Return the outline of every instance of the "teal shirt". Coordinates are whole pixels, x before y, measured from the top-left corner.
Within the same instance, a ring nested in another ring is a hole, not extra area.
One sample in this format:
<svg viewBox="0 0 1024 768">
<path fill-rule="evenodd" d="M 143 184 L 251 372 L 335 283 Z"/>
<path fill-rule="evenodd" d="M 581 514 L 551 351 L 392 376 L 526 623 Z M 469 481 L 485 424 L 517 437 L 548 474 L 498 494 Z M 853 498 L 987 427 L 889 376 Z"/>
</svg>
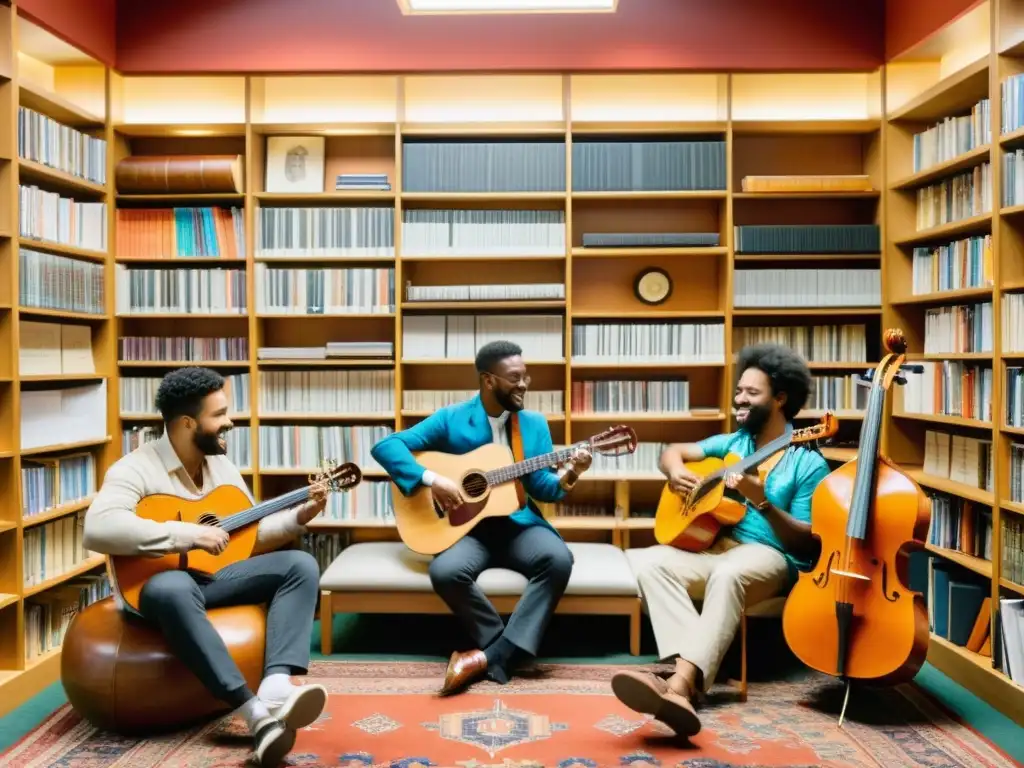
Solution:
<svg viewBox="0 0 1024 768">
<path fill-rule="evenodd" d="M 774 507 L 803 522 L 811 523 L 811 499 L 820 482 L 831 473 L 825 458 L 816 449 L 801 445 L 790 445 L 765 480 L 765 496 Z M 796 581 L 798 569 L 807 569 L 811 564 L 800 560 L 788 553 L 765 516 L 748 502 L 745 517 L 733 527 L 723 529 L 723 533 L 739 543 L 761 543 L 782 552 L 787 561 L 791 583 Z M 754 441 L 749 433 L 739 430 L 733 433 L 715 435 L 697 443 L 706 457 L 724 458 L 729 452 L 743 458 L 755 452 Z"/>
</svg>

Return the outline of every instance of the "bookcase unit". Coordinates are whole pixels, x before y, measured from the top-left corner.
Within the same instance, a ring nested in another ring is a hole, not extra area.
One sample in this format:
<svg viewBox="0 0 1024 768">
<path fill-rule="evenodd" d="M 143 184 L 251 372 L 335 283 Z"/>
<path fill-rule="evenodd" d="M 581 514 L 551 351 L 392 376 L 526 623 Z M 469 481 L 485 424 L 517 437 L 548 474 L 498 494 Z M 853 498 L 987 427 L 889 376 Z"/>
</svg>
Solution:
<svg viewBox="0 0 1024 768">
<path fill-rule="evenodd" d="M 911 359 L 925 367 L 895 393 L 884 445 L 892 459 L 906 468 L 932 499 L 933 520 L 927 559 L 920 562 L 919 584 L 926 585 L 933 626 L 928 661 L 1019 722 L 1024 722 L 1024 690 L 994 665 L 1004 613 L 1013 621 L 1013 608 L 993 609 L 1003 600 L 1024 598 L 1020 535 L 1022 464 L 1012 456 L 1020 438 L 1021 403 L 1012 377 L 1022 355 L 1021 317 L 1009 314 L 1022 291 L 1021 230 L 1013 195 L 1014 153 L 1020 144 L 1016 97 L 1006 89 L 1007 78 L 1021 71 L 1015 51 L 1024 30 L 1024 5 L 1003 1 L 981 5 L 886 66 L 887 241 L 884 259 L 885 325 L 902 327 L 910 340 Z"/>
<path fill-rule="evenodd" d="M 653 514 L 663 482 L 655 467 L 661 445 L 731 430 L 735 355 L 745 344 L 769 340 L 792 344 L 808 359 L 817 386 L 797 426 L 812 425 L 828 408 L 840 417 L 841 433 L 823 452 L 834 463 L 854 458 L 865 396 L 852 378 L 879 362 L 883 329 L 896 324 L 907 332 L 913 359 L 993 367 L 993 419 L 909 415 L 901 394 L 885 434 L 886 448 L 926 489 L 991 507 L 993 522 L 1024 510 L 1012 497 L 1011 447 L 1022 428 L 1004 426 L 1006 368 L 1021 359 L 1005 353 L 998 321 L 1007 295 L 1024 292 L 1024 270 L 1012 212 L 1000 207 L 922 232 L 916 226 L 916 190 L 989 162 L 985 183 L 998 190 L 1003 136 L 915 173 L 913 136 L 946 116 L 965 114 L 983 97 L 999 105 L 999 71 L 1014 72 L 1014 45 L 989 42 L 1018 12 L 1006 1 L 994 13 L 987 2 L 881 71 L 857 73 L 748 73 L 123 76 L 104 70 L 102 96 L 77 94 L 69 117 L 92 109 L 107 140 L 107 181 L 93 192 L 108 203 L 105 315 L 90 319 L 98 368 L 108 376 L 109 442 L 97 449 L 99 469 L 160 430 L 152 399 L 158 377 L 182 364 L 205 364 L 228 376 L 236 428 L 228 443 L 258 499 L 274 496 L 302 483 L 321 458 L 359 462 L 367 480 L 354 491 L 335 498 L 304 544 L 325 561 L 351 540 L 395 538 L 387 481 L 368 453 L 374 441 L 474 392 L 473 353 L 491 337 L 521 341 L 532 377 L 529 407 L 546 412 L 556 446 L 584 439 L 615 423 L 631 424 L 642 442 L 637 454 L 616 464 L 599 457 L 568 499 L 543 511 L 567 537 L 639 547 L 653 542 Z M 116 185 L 121 160 L 171 155 L 237 157 L 238 187 L 219 191 L 127 192 Z M 991 232 L 991 284 L 914 293 L 914 247 Z M 992 437 L 995 472 L 989 491 L 926 473 L 925 431 Z M 927 310 L 992 297 L 990 352 L 925 354 Z M 985 658 L 936 636 L 928 654 L 935 665 L 1023 723 L 1024 693 Z M 324 190 L 268 184 L 268 164 L 279 179 L 285 166 L 274 139 L 313 137 L 301 156 L 324 174 Z M 744 179 L 786 175 L 866 177 L 866 189 L 786 193 L 747 188 Z M 3 403 L 18 404 L 16 306 L 1 282 L 0 341 Z M 999 564 L 933 545 L 930 553 L 988 580 L 992 597 L 1024 591 Z M 17 501 L 21 458 L 7 407 L 0 414 L 1 493 Z M 34 676 L 25 674 L 20 645 L 7 659 L 4 707 L 57 678 L 55 665 Z M 23 523 L 12 515 L 10 529 L 0 533 L 0 577 L 15 584 Z M 22 642 L 23 595 L 14 588 L 0 616 L 0 640 Z M 646 304 L 635 291 L 638 276 L 653 269 L 669 277 L 673 291 L 662 303 Z M 650 236 L 700 233 L 702 240 L 667 246 Z M 16 275 L 16 254 L 8 237 L 0 266 Z M 195 233 L 199 221 L 220 228 L 199 249 Z M 11 61 L 9 98 L 21 83 Z M 305 357 L 286 356 L 280 348 L 309 348 Z M 617 233 L 648 236 L 615 245 Z M 780 295 L 778 283 L 800 287 Z"/>
<path fill-rule="evenodd" d="M 0 232 L 0 612 L 0 714 L 59 678 L 60 638 L 75 610 L 108 592 L 101 558 L 83 549 L 80 523 L 105 468 L 117 455 L 110 437 L 111 382 L 115 382 L 115 332 L 111 312 L 113 292 L 106 235 L 110 228 L 109 161 L 102 146 L 110 139 L 106 105 L 108 70 L 19 16 L 13 3 L 0 3 L 0 178 L 3 216 Z"/>
</svg>

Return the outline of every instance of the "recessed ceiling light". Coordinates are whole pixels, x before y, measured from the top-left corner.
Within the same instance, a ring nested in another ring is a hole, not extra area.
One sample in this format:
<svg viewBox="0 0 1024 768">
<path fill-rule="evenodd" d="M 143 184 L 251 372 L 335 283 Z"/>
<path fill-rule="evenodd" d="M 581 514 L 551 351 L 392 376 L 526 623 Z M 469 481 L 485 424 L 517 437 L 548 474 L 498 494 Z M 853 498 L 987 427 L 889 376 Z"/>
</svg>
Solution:
<svg viewBox="0 0 1024 768">
<path fill-rule="evenodd" d="M 615 12 L 618 0 L 397 0 L 404 14 L 503 13 L 561 13 L 584 12 Z"/>
</svg>

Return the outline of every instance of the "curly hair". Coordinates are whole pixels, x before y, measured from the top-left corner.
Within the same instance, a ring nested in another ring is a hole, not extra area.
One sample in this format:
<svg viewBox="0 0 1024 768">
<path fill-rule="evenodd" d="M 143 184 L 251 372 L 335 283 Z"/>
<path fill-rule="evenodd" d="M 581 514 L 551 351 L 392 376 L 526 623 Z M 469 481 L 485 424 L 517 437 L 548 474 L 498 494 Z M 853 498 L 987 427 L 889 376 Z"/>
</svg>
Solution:
<svg viewBox="0 0 1024 768">
<path fill-rule="evenodd" d="M 156 394 L 155 403 L 166 424 L 181 416 L 186 415 L 196 419 L 202 409 L 202 403 L 206 396 L 223 388 L 225 384 L 223 377 L 215 371 L 201 367 L 185 367 L 167 374 L 160 383 Z"/>
<path fill-rule="evenodd" d="M 813 383 L 809 368 L 803 358 L 791 348 L 777 344 L 766 343 L 746 347 L 739 354 L 736 369 L 740 377 L 747 369 L 754 368 L 763 372 L 770 381 L 773 397 L 785 392 L 787 398 L 781 408 L 787 420 L 792 421 L 800 410 L 805 406 Z"/>
<path fill-rule="evenodd" d="M 522 348 L 513 342 L 502 340 L 496 340 L 486 344 L 479 349 L 475 359 L 475 366 L 478 374 L 489 372 L 495 364 L 509 357 L 522 355 Z"/>
</svg>

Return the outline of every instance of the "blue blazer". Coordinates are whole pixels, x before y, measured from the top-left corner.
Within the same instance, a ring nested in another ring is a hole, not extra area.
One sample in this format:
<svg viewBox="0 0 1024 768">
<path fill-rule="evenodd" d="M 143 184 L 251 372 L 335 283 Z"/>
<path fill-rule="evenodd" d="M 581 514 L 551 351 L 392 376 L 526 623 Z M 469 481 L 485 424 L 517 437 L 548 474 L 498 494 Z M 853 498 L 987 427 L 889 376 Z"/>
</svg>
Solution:
<svg viewBox="0 0 1024 768">
<path fill-rule="evenodd" d="M 419 485 L 425 468 L 413 458 L 412 452 L 435 451 L 461 455 L 493 442 L 491 426 L 478 393 L 470 400 L 441 408 L 422 421 L 403 431 L 391 434 L 374 445 L 370 452 L 404 495 L 411 495 Z M 554 529 L 542 516 L 534 501 L 556 502 L 564 498 L 567 493 L 559 486 L 557 473 L 553 467 L 545 467 L 521 478 L 528 497 L 526 505 L 509 517 L 522 526 L 539 525 Z M 546 419 L 541 413 L 525 410 L 518 412 L 524 459 L 553 451 L 553 443 Z"/>
</svg>

